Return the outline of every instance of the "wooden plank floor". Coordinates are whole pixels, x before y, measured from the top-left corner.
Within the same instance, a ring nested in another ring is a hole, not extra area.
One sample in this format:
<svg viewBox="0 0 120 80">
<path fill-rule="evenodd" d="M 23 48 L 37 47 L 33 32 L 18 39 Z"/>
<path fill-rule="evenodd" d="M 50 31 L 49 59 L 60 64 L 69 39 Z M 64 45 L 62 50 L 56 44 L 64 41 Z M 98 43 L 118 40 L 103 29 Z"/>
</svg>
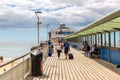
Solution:
<svg viewBox="0 0 120 80">
<path fill-rule="evenodd" d="M 64 55 L 62 52 L 61 55 L 60 59 L 57 58 L 57 54 L 55 52 L 52 57 L 48 57 L 46 61 L 44 62 L 43 67 L 43 73 L 44 75 L 40 77 L 35 77 L 31 80 L 120 80 L 120 75 L 119 75 L 105 67 L 101 65 L 95 61 L 87 57 L 86 57 L 78 51 L 72 48 L 71 47 L 71 51 L 69 52 L 73 53 L 74 57 L 74 60 L 66 60 Z"/>
</svg>

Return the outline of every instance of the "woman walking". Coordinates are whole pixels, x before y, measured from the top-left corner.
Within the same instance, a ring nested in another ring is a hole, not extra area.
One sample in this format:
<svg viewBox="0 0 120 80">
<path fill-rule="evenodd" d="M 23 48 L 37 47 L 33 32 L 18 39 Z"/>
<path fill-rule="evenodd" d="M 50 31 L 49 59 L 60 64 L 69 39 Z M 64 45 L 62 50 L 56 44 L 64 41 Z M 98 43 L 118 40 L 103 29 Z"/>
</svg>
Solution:
<svg viewBox="0 0 120 80">
<path fill-rule="evenodd" d="M 58 57 L 58 60 L 60 58 L 60 54 L 62 51 L 62 45 L 60 41 L 59 40 L 56 46 L 57 53 Z"/>
</svg>

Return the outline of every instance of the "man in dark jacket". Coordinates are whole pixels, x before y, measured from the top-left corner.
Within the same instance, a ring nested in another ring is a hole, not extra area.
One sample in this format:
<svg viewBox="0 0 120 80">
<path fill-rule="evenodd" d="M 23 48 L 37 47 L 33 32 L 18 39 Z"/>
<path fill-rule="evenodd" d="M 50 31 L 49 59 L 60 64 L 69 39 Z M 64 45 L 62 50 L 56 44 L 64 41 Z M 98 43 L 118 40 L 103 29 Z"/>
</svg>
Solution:
<svg viewBox="0 0 120 80">
<path fill-rule="evenodd" d="M 65 59 L 67 59 L 67 55 L 69 50 L 70 50 L 69 44 L 65 39 L 64 47 Z"/>
</svg>

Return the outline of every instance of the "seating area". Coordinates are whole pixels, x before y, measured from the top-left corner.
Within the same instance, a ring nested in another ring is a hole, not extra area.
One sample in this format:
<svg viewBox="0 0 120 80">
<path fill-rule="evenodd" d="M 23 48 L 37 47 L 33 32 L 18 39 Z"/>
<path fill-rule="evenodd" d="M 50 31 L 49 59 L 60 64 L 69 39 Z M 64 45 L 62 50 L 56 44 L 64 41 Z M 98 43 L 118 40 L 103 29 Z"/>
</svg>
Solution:
<svg viewBox="0 0 120 80">
<path fill-rule="evenodd" d="M 89 52 L 89 57 L 92 58 L 101 58 L 101 51 L 99 47 L 96 48 L 98 49 L 94 52 Z"/>
<path fill-rule="evenodd" d="M 77 45 L 72 45 L 73 48 L 77 48 Z"/>
</svg>

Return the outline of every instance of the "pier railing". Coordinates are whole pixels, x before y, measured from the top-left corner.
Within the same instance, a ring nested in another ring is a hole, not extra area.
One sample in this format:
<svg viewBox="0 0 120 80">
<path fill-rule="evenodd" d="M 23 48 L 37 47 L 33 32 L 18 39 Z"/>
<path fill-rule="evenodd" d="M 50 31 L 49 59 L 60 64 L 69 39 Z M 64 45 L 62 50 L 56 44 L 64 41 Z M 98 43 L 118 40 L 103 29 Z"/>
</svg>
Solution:
<svg viewBox="0 0 120 80">
<path fill-rule="evenodd" d="M 24 80 L 27 75 L 31 73 L 31 53 L 26 53 L 28 54 L 23 55 L 8 62 L 2 65 L 0 65 L 0 80 Z M 43 60 L 44 62 L 47 57 L 47 50 L 48 52 L 47 48 L 48 50 L 47 46 L 43 46 L 45 47 L 42 47 L 43 56 Z"/>
<path fill-rule="evenodd" d="M 19 57 L 4 64 L 0 66 L 1 74 L 0 75 L 0 79 L 3 80 L 17 80 L 24 79 L 25 75 L 27 75 L 27 72 L 29 75 L 29 73 L 31 70 L 30 71 L 31 67 L 31 61 L 30 54 L 32 53 L 28 53 L 24 55 Z"/>
</svg>

